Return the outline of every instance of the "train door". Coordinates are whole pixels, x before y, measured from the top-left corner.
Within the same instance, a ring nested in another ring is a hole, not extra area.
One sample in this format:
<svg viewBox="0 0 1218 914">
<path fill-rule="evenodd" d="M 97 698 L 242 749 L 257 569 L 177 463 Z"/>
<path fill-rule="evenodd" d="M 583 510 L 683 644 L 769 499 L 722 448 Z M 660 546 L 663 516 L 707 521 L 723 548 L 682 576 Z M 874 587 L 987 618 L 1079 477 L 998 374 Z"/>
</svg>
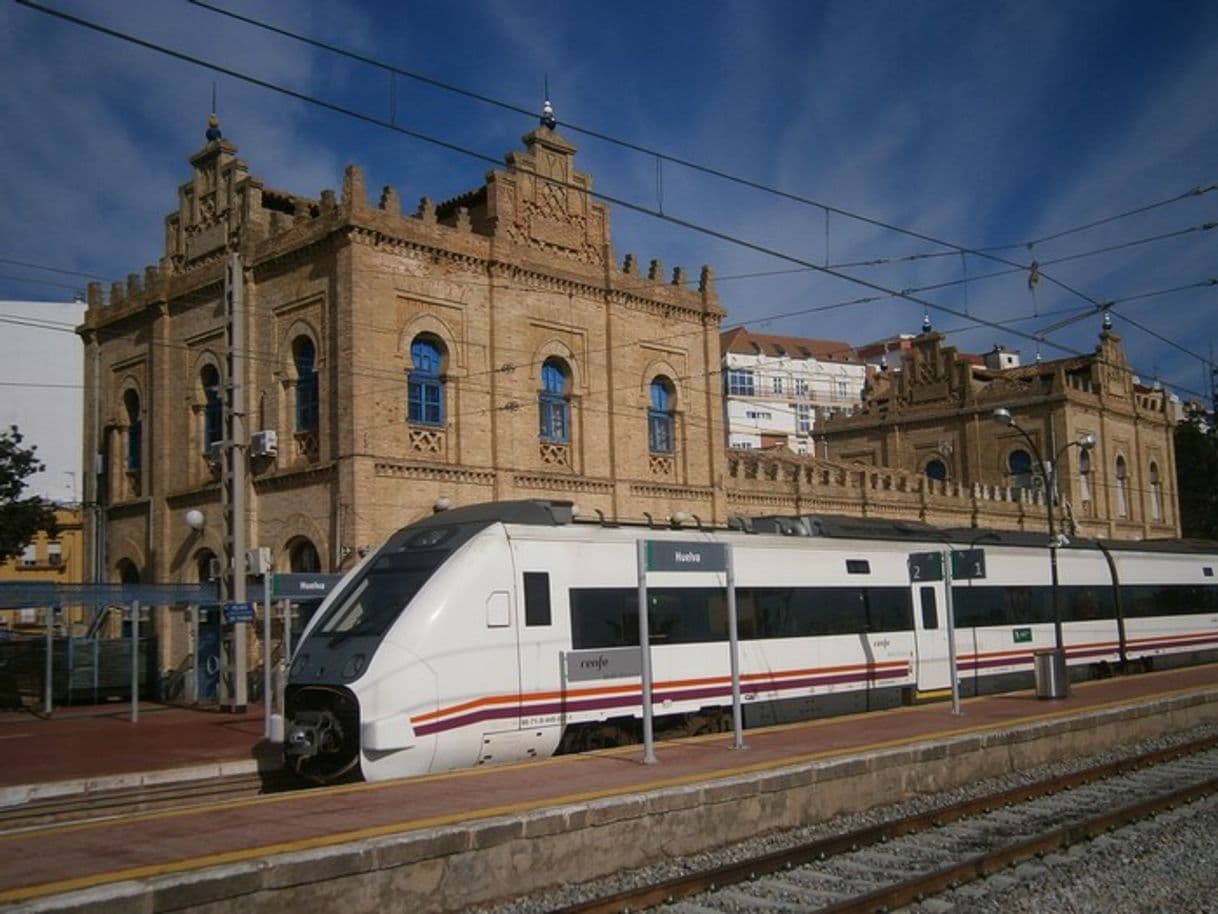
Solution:
<svg viewBox="0 0 1218 914">
<path fill-rule="evenodd" d="M 912 585 L 912 596 L 914 605 L 916 689 L 920 697 L 951 688 L 949 668 L 948 640 L 944 607 L 944 586 L 942 581 L 930 582 L 918 582 Z"/>
</svg>

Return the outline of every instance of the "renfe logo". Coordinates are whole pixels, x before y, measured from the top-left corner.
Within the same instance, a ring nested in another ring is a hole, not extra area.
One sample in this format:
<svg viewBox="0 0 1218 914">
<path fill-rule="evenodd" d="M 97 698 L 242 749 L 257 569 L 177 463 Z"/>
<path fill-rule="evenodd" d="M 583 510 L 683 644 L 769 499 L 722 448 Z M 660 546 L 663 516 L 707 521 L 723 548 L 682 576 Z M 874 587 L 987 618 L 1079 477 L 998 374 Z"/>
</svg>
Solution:
<svg viewBox="0 0 1218 914">
<path fill-rule="evenodd" d="M 681 563 L 701 563 L 702 558 L 701 554 L 694 552 L 674 552 L 674 561 Z"/>
</svg>

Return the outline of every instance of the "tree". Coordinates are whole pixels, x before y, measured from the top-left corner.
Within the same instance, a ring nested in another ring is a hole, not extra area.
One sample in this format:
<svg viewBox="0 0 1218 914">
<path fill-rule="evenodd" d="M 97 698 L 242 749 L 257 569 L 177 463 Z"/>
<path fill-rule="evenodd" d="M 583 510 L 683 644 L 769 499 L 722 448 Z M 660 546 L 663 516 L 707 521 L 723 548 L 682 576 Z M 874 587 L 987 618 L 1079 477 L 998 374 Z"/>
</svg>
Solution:
<svg viewBox="0 0 1218 914">
<path fill-rule="evenodd" d="M 23 437 L 15 425 L 4 431 L 0 431 L 0 563 L 22 550 L 41 530 L 53 537 L 58 533 L 53 505 L 37 496 L 22 498 L 27 477 L 44 469 L 44 465 L 36 459 L 34 447 L 22 448 Z"/>
<path fill-rule="evenodd" d="M 1202 414 L 1194 413 L 1176 426 L 1175 445 L 1182 536 L 1218 540 L 1218 435 Z"/>
</svg>

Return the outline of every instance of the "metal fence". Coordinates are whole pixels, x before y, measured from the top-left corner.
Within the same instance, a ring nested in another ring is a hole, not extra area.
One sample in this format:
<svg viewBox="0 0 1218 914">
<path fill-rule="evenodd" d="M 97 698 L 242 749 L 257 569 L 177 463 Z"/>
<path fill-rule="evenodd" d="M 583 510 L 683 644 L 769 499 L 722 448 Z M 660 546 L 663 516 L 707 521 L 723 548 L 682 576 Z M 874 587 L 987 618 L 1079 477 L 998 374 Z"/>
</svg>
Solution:
<svg viewBox="0 0 1218 914">
<path fill-rule="evenodd" d="M 0 640 L 0 709 L 41 708 L 47 695 L 47 676 L 50 669 L 50 695 L 55 705 L 89 704 L 132 699 L 133 678 L 132 673 L 133 653 L 130 639 L 72 638 L 59 637 L 53 638 L 16 636 Z M 160 675 L 156 672 L 158 643 L 156 637 L 141 637 L 135 650 L 137 700 L 160 700 Z M 50 664 L 47 657 L 48 643 L 51 651 Z"/>
</svg>

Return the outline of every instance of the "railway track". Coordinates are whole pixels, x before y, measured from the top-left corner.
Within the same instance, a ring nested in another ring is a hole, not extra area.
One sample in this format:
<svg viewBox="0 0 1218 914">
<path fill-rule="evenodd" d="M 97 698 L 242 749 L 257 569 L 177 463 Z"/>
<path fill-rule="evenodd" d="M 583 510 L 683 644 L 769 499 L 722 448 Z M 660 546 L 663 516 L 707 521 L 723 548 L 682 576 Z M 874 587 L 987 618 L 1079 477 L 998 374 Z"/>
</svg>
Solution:
<svg viewBox="0 0 1218 914">
<path fill-rule="evenodd" d="M 894 910 L 1069 846 L 1218 791 L 1218 738 L 1213 737 L 1107 764 L 822 839 L 804 845 L 558 909 L 561 914 L 603 914 L 643 910 L 663 903 L 665 914 L 720 914 L 724 912 L 760 911 L 840 914 Z"/>
<path fill-rule="evenodd" d="M 34 800 L 29 802 L 0 808 L 0 835 L 48 825 L 87 821 L 238 799 L 299 788 L 300 782 L 281 772 L 262 773 L 77 793 Z"/>
</svg>

